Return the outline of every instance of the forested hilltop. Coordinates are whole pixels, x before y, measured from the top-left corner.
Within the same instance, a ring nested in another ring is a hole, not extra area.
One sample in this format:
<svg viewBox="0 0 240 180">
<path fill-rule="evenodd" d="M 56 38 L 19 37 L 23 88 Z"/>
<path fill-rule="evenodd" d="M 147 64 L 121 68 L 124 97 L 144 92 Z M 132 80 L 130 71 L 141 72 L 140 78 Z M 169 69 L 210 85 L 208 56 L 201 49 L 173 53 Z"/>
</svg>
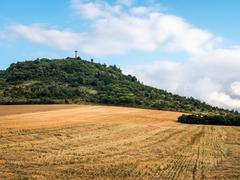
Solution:
<svg viewBox="0 0 240 180">
<path fill-rule="evenodd" d="M 116 105 L 167 110 L 187 112 L 210 112 L 214 114 L 229 113 L 229 111 L 214 107 L 193 98 L 188 98 L 173 94 L 163 90 L 147 86 L 139 82 L 136 77 L 129 75 L 124 75 L 118 67 L 93 62 L 93 60 L 89 61 L 83 60 L 79 58 L 68 58 L 64 59 L 57 59 L 53 60 L 45 59 L 39 59 L 32 61 L 19 62 L 10 65 L 10 67 L 3 71 L 0 71 L 0 104 L 22 104 L 67 103 L 92 103 L 110 105 Z"/>
</svg>

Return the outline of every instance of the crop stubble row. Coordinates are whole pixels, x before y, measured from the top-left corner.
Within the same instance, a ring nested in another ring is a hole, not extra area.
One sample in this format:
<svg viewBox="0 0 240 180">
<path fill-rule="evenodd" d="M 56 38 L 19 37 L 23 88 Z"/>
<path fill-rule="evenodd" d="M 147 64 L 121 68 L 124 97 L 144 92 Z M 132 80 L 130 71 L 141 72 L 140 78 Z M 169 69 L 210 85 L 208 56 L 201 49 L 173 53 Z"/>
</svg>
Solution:
<svg viewBox="0 0 240 180">
<path fill-rule="evenodd" d="M 74 110 L 70 108 L 53 111 L 48 111 L 5 116 L 0 117 L 0 129 L 3 129 L 0 133 L 0 178 L 11 177 L 50 178 L 74 178 L 78 177 L 87 178 L 131 178 L 192 179 L 203 179 L 207 178 L 226 179 L 236 179 L 240 177 L 239 140 L 240 131 L 238 127 L 188 125 L 176 123 L 176 118 L 180 113 L 165 112 L 157 111 L 128 108 L 121 108 L 98 106 L 82 106 L 78 108 L 74 107 Z M 19 118 L 21 124 L 11 124 L 16 118 Z M 42 120 L 40 128 L 37 128 L 37 120 Z M 50 117 L 44 121 L 40 117 Z M 25 121 L 28 126 L 23 126 Z"/>
</svg>

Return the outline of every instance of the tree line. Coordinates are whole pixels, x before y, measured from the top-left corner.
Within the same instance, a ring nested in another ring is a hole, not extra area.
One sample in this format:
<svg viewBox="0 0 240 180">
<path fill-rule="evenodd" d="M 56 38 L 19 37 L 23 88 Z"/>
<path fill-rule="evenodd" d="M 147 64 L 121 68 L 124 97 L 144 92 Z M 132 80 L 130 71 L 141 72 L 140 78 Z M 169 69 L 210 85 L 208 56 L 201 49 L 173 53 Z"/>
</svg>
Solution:
<svg viewBox="0 0 240 180">
<path fill-rule="evenodd" d="M 240 126 L 240 117 L 239 113 L 235 112 L 236 113 L 221 115 L 205 115 L 199 114 L 187 115 L 183 115 L 178 118 L 178 122 L 190 124 L 198 124 L 215 125 L 229 125 Z"/>
</svg>

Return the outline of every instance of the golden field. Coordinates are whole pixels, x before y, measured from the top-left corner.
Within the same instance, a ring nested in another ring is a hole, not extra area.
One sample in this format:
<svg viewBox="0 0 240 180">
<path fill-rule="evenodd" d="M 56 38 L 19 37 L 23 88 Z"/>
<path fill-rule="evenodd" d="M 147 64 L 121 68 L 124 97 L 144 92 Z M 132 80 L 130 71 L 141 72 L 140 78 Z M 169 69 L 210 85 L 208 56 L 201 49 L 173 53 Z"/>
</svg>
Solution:
<svg viewBox="0 0 240 180">
<path fill-rule="evenodd" d="M 25 106 L 0 106 L 0 179 L 240 179 L 240 127 L 193 125 L 181 124 L 176 122 L 177 117 L 182 113 L 174 112 L 119 107 L 103 106 L 77 105 L 27 105 Z"/>
</svg>

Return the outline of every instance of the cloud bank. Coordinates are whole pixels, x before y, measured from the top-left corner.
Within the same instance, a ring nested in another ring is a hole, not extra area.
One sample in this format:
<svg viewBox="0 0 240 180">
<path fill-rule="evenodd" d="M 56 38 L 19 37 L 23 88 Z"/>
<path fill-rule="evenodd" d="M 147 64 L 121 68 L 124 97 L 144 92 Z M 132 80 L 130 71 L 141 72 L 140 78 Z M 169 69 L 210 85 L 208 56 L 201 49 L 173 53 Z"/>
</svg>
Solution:
<svg viewBox="0 0 240 180">
<path fill-rule="evenodd" d="M 8 27 L 8 33 L 15 38 L 25 39 L 33 42 L 63 50 L 67 50 L 71 51 L 78 49 L 87 54 L 100 57 L 123 54 L 127 54 L 130 52 L 138 52 L 155 53 L 159 51 L 166 53 L 183 53 L 188 57 L 182 62 L 160 59 L 156 59 L 155 63 L 147 63 L 148 59 L 146 59 L 146 63 L 125 68 L 124 71 L 135 75 L 144 83 L 183 95 L 199 98 L 211 104 L 231 109 L 240 109 L 240 46 L 222 48 L 223 40 L 221 37 L 217 37 L 207 30 L 195 27 L 182 18 L 177 16 L 165 13 L 159 10 L 160 5 L 154 4 L 154 6 L 135 6 L 132 0 L 119 0 L 114 3 L 107 3 L 103 1 L 92 1 L 70 0 L 70 6 L 81 23 L 83 20 L 89 23 L 88 29 L 83 32 L 75 32 L 68 30 L 60 30 L 55 28 L 33 24 L 29 25 L 15 24 Z"/>
<path fill-rule="evenodd" d="M 79 0 L 71 0 L 71 6 L 81 18 L 89 19 L 91 22 L 91 28 L 86 38 L 85 45 L 83 48 L 87 53 L 99 56 L 117 54 L 123 54 L 133 50 L 151 52 L 155 51 L 160 48 L 168 52 L 182 51 L 190 54 L 194 54 L 209 50 L 213 48 L 218 40 L 218 38 L 215 39 L 208 31 L 196 28 L 187 23 L 184 19 L 173 15 L 166 14 L 156 11 L 153 7 L 133 6 L 126 8 L 121 3 L 112 5 L 104 2 L 88 2 L 84 3 Z M 121 1 L 125 3 L 129 1 Z"/>
<path fill-rule="evenodd" d="M 157 61 L 152 64 L 147 64 L 130 67 L 124 71 L 133 74 L 140 78 L 144 82 L 151 85 L 168 90 L 172 92 L 187 96 L 193 96 L 205 101 L 213 105 L 222 107 L 230 109 L 236 109 L 240 110 L 240 63 L 240 48 L 231 48 L 227 49 L 218 49 L 210 51 L 194 57 L 186 61 L 181 63 L 170 61 Z"/>
<path fill-rule="evenodd" d="M 74 50 L 74 48 L 78 48 L 86 53 L 97 56 L 106 56 L 118 54 L 126 54 L 133 51 L 153 52 L 160 49 L 167 52 L 184 52 L 190 54 L 196 54 L 210 50 L 217 45 L 218 38 L 216 38 L 210 33 L 208 31 L 193 27 L 182 18 L 172 15 L 162 13 L 157 11 L 153 7 L 135 6 L 131 6 L 131 1 L 122 0 L 117 3 L 112 5 L 102 1 L 92 2 L 83 2 L 79 0 L 71 0 L 71 6 L 79 17 L 79 18 L 90 21 L 90 26 L 87 32 L 73 32 L 65 30 L 60 30 L 49 27 L 36 25 L 29 25 L 17 24 L 11 25 L 8 29 L 15 37 L 22 38 L 38 43 L 65 50 Z M 125 7 L 126 3 L 129 7 Z"/>
</svg>

